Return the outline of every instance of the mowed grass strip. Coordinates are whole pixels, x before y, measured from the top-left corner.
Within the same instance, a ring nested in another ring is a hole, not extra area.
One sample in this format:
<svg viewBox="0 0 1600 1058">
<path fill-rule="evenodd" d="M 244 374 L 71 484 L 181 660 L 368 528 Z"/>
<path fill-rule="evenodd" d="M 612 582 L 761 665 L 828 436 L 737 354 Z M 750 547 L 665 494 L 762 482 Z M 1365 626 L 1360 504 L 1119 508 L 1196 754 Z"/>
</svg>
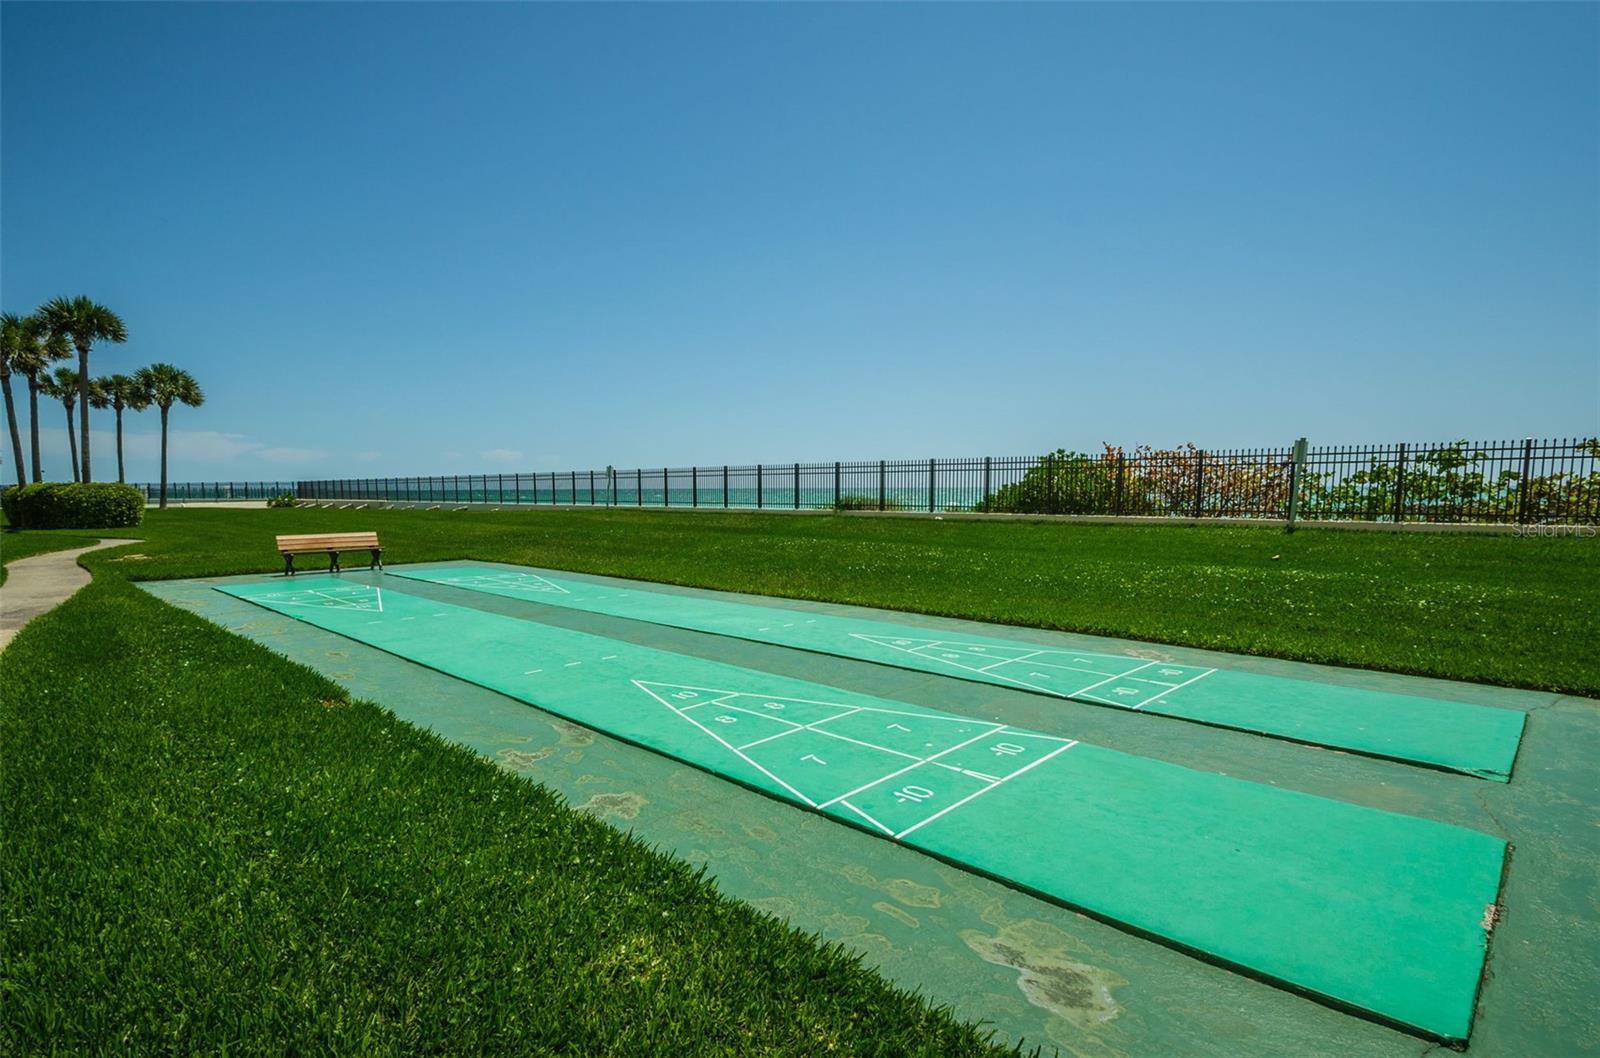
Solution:
<svg viewBox="0 0 1600 1058">
<path fill-rule="evenodd" d="M 556 796 L 345 694 L 321 676 L 142 593 L 121 578 L 103 575 L 61 608 L 31 624 L 5 653 L 0 718 L 3 856 L 0 860 L 0 1054 L 650 1055 L 999 1054 L 983 1033 L 895 988 L 845 953 L 721 895 L 690 867 L 563 805 Z M 187 512 L 150 523 L 168 564 L 208 548 Z M 231 561 L 255 561 L 262 544 L 259 524 L 240 520 Z"/>
<path fill-rule="evenodd" d="M 184 510 L 152 512 L 139 530 L 147 560 L 117 563 L 116 552 L 88 556 L 86 566 L 142 578 L 241 573 L 282 568 L 271 547 L 274 533 L 378 529 L 392 563 L 464 558 L 520 563 L 693 586 L 871 606 L 1585 695 L 1600 695 L 1600 655 L 1592 649 L 1594 613 L 1600 612 L 1600 540 L 1449 533 L 1401 533 L 1308 527 L 1290 535 L 1269 527 L 1109 525 L 1061 522 L 607 510 L 474 512 L 295 509 L 259 510 Z M 296 565 L 326 566 L 308 555 Z"/>
</svg>

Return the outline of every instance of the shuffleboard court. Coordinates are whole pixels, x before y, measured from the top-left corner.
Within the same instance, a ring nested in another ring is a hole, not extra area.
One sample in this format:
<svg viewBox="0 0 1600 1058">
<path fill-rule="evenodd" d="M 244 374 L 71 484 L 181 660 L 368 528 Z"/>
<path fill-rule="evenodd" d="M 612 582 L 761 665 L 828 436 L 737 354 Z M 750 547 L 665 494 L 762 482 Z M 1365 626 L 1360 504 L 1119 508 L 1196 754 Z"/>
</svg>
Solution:
<svg viewBox="0 0 1600 1058">
<path fill-rule="evenodd" d="M 883 621 L 793 610 L 714 597 L 673 594 L 639 587 L 576 580 L 549 573 L 484 566 L 392 567 L 386 573 L 458 588 L 940 674 L 1106 706 L 1146 712 L 1448 770 L 1498 781 L 1509 780 L 1525 720 L 1521 711 L 1234 670 L 1173 664 L 1116 654 L 1045 648 L 1017 640 L 966 634 L 941 637 L 927 629 Z"/>
<path fill-rule="evenodd" d="M 1087 912 L 1195 954 L 1425 1036 L 1457 1042 L 1468 1036 L 1506 850 L 1503 840 L 1471 830 L 1222 776 L 914 704 L 887 700 L 324 576 L 218 586 L 216 590 L 497 692 L 826 816 Z"/>
</svg>

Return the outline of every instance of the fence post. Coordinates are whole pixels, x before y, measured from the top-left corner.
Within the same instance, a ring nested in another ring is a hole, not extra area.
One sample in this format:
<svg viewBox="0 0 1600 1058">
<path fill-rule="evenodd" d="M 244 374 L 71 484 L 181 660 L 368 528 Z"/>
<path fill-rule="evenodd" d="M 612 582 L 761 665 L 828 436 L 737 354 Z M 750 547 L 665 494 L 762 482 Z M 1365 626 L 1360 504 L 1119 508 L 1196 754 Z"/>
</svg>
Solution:
<svg viewBox="0 0 1600 1058">
<path fill-rule="evenodd" d="M 1116 474 L 1114 486 L 1113 515 L 1121 516 L 1123 509 L 1123 496 L 1126 459 L 1125 454 L 1118 450 L 1116 465 Z"/>
<path fill-rule="evenodd" d="M 935 459 L 930 458 L 928 464 L 928 509 L 930 514 L 934 513 L 935 507 Z"/>
<path fill-rule="evenodd" d="M 1528 524 L 1529 518 L 1530 476 L 1531 472 L 1532 452 L 1534 441 L 1531 437 L 1524 440 L 1520 477 L 1517 520 L 1519 524 Z"/>
<path fill-rule="evenodd" d="M 840 489 L 841 479 L 841 464 L 837 460 L 834 465 L 833 486 L 833 505 L 835 510 L 839 509 L 841 497 Z"/>
<path fill-rule="evenodd" d="M 1203 516 L 1204 461 L 1205 457 L 1204 450 L 1197 451 L 1196 464 L 1194 511 L 1194 516 L 1197 520 Z"/>
<path fill-rule="evenodd" d="M 758 463 L 756 468 L 757 474 L 756 478 L 757 484 L 757 509 L 760 510 L 763 505 L 763 469 L 762 465 Z"/>
<path fill-rule="evenodd" d="M 800 507 L 800 463 L 794 463 L 794 509 L 798 510 Z"/>
<path fill-rule="evenodd" d="M 1054 453 L 1046 454 L 1046 512 L 1053 514 L 1057 513 L 1055 481 L 1055 464 Z"/>
<path fill-rule="evenodd" d="M 1406 479 L 1407 443 L 1401 442 L 1398 449 L 1397 466 L 1393 507 L 1393 519 L 1396 524 L 1404 521 L 1404 500 Z"/>
<path fill-rule="evenodd" d="M 636 468 L 636 507 L 642 507 L 642 468 Z"/>
<path fill-rule="evenodd" d="M 1304 465 L 1306 457 L 1307 439 L 1303 437 L 1296 440 L 1293 446 L 1286 520 L 1286 532 L 1294 532 L 1298 512 L 1299 494 Z"/>
<path fill-rule="evenodd" d="M 697 466 L 691 466 L 691 506 L 697 508 L 698 506 L 698 481 Z"/>
<path fill-rule="evenodd" d="M 670 507 L 670 485 L 669 468 L 663 467 L 663 507 Z"/>
<path fill-rule="evenodd" d="M 880 512 L 886 510 L 886 461 L 880 459 L 879 464 L 879 491 L 878 508 Z"/>
<path fill-rule="evenodd" d="M 992 457 L 985 455 L 983 473 L 983 509 L 985 513 L 990 513 L 991 503 Z"/>
<path fill-rule="evenodd" d="M 722 489 L 723 505 L 724 509 L 728 509 L 729 503 L 728 485 L 729 477 L 729 469 L 727 465 L 723 465 L 722 472 Z"/>
</svg>

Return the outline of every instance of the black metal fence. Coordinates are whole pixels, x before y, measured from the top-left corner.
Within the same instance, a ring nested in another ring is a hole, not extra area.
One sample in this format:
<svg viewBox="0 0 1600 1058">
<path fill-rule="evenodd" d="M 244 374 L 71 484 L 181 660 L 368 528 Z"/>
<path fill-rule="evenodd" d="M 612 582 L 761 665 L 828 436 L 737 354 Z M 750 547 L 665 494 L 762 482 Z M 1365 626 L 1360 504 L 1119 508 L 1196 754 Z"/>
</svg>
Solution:
<svg viewBox="0 0 1600 1058">
<path fill-rule="evenodd" d="M 167 490 L 168 502 L 206 502 L 265 499 L 284 494 L 295 495 L 301 482 L 291 481 L 203 481 L 199 482 L 168 482 Z M 145 495 L 147 503 L 158 502 L 160 491 L 159 483 L 130 483 Z"/>
<path fill-rule="evenodd" d="M 1600 524 L 1600 439 L 1578 439 L 1307 447 L 1297 460 L 1297 446 L 1229 450 L 1136 448 L 1087 453 L 1061 451 L 1037 457 L 993 457 L 645 468 L 299 481 L 293 490 L 300 499 L 318 501 L 381 501 L 432 504 L 552 505 L 1011 513 L 1284 519 L 1293 495 L 1298 519 L 1323 520 Z"/>
</svg>

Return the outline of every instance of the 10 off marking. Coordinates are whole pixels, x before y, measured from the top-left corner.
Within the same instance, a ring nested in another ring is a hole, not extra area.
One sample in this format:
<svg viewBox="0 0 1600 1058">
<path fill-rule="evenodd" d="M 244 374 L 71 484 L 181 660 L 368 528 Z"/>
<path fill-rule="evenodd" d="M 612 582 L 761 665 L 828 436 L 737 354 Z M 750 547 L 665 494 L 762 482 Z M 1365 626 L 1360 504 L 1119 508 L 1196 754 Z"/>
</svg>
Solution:
<svg viewBox="0 0 1600 1058">
<path fill-rule="evenodd" d="M 914 785 L 907 785 L 895 791 L 893 795 L 896 802 L 901 804 L 912 803 L 919 803 L 934 796 L 933 791 L 925 787 Z"/>
<path fill-rule="evenodd" d="M 1017 744 L 1001 742 L 990 747 L 991 752 L 999 756 L 1004 757 L 1018 755 L 1025 752 L 1025 748 Z"/>
</svg>

